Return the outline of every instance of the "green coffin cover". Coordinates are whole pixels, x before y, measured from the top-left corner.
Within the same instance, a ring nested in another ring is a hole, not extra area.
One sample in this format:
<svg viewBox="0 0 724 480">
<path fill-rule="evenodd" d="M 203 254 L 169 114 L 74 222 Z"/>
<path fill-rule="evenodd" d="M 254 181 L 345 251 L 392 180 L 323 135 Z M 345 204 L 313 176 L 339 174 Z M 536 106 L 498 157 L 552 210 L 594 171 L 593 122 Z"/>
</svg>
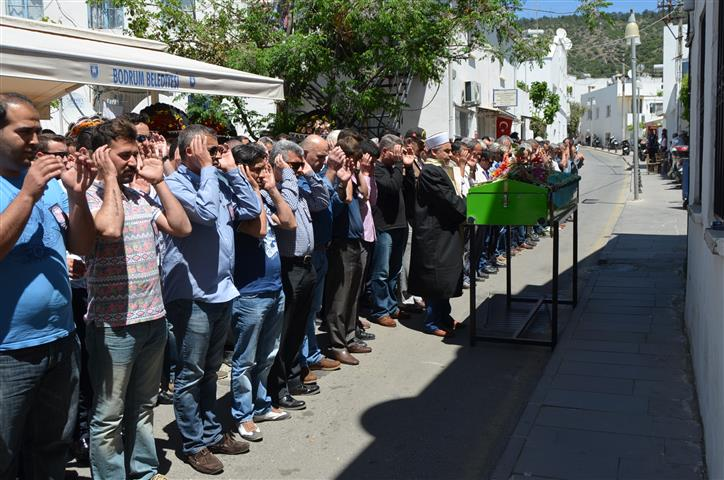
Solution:
<svg viewBox="0 0 724 480">
<path fill-rule="evenodd" d="M 479 225 L 534 225 L 540 220 L 548 217 L 548 188 L 514 180 L 503 179 L 481 184 L 471 188 L 468 193 L 467 200 L 467 217 L 471 223 Z"/>
</svg>

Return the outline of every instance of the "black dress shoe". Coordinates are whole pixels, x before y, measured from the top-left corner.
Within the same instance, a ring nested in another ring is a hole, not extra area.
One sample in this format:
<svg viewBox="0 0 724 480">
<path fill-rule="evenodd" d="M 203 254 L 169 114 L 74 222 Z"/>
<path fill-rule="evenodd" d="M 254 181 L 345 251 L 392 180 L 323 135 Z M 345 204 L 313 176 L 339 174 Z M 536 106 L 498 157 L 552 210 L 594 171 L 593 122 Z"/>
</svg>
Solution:
<svg viewBox="0 0 724 480">
<path fill-rule="evenodd" d="M 290 395 L 286 395 L 280 399 L 279 398 L 278 407 L 288 410 L 302 410 L 306 409 L 306 402 L 296 399 Z"/>
<path fill-rule="evenodd" d="M 307 395 L 315 395 L 320 393 L 320 387 L 315 384 L 302 384 L 292 388 L 290 388 L 290 394 L 298 396 Z"/>
<path fill-rule="evenodd" d="M 364 341 L 373 340 L 376 338 L 375 334 L 369 333 L 362 329 L 358 329 L 357 328 L 355 337 L 360 341 Z"/>
</svg>

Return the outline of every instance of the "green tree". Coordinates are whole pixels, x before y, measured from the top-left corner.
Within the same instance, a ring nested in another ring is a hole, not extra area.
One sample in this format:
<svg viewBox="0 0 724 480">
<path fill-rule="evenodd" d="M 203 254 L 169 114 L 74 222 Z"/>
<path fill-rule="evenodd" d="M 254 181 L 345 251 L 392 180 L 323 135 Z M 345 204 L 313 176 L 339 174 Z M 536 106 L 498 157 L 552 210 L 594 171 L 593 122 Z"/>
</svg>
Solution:
<svg viewBox="0 0 724 480">
<path fill-rule="evenodd" d="M 569 137 L 577 137 L 581 118 L 587 109 L 578 102 L 570 102 L 569 105 L 570 112 L 569 117 L 567 132 Z"/>
<path fill-rule="evenodd" d="M 535 136 L 540 136 L 545 138 L 548 125 L 552 124 L 560 107 L 560 98 L 558 94 L 554 93 L 548 89 L 547 82 L 533 82 L 529 88 L 529 97 L 533 107 L 533 114 L 531 122 L 531 128 L 533 129 Z"/>
<path fill-rule="evenodd" d="M 689 74 L 685 74 L 682 78 L 680 87 L 679 100 L 682 106 L 682 110 L 681 117 L 688 122 L 690 119 L 690 79 Z"/>
<path fill-rule="evenodd" d="M 129 17 L 128 29 L 136 36 L 159 40 L 169 45 L 169 51 L 183 56 L 254 73 L 282 78 L 285 83 L 285 101 L 279 105 L 273 128 L 277 131 L 289 131 L 298 123 L 300 111 L 325 114 L 338 126 L 362 126 L 373 113 L 384 111 L 396 117 L 404 106 L 397 92 L 401 79 L 411 77 L 426 83 L 439 83 L 445 76 L 447 63 L 467 60 L 473 52 L 485 51 L 487 55 L 514 61 L 540 60 L 547 51 L 552 34 L 528 38 L 517 16 L 523 0 L 460 0 L 452 3 L 435 0 L 250 0 L 196 0 L 196 13 L 184 9 L 181 0 L 114 0 L 114 4 L 126 6 Z M 587 19 L 597 17 L 606 0 L 580 0 L 580 11 Z M 254 126 L 242 101 L 231 104 L 243 123 Z"/>
</svg>

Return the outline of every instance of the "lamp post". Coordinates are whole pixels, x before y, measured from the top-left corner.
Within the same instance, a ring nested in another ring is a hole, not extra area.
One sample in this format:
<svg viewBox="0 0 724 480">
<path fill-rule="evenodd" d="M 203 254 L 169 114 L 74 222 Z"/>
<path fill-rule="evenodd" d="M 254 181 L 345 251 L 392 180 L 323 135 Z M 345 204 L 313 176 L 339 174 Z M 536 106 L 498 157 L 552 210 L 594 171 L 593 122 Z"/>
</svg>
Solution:
<svg viewBox="0 0 724 480">
<path fill-rule="evenodd" d="M 633 182 L 634 200 L 639 200 L 639 189 L 640 185 L 638 149 L 639 144 L 638 135 L 638 125 L 639 115 L 638 111 L 637 82 L 636 46 L 640 44 L 640 39 L 639 28 L 632 9 L 625 30 L 625 39 L 630 42 L 631 49 L 632 95 L 633 137 L 633 173 L 634 177 Z"/>
</svg>

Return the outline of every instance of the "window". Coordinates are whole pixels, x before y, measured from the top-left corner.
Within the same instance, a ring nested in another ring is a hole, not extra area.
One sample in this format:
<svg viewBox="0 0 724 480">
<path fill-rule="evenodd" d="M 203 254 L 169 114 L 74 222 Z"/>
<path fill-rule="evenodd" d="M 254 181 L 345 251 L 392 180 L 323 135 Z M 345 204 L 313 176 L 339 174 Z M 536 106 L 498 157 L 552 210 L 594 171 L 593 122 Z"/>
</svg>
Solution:
<svg viewBox="0 0 724 480">
<path fill-rule="evenodd" d="M 588 120 L 592 120 L 592 111 L 589 107 L 589 109 L 587 109 L 587 116 Z"/>
<path fill-rule="evenodd" d="M 596 107 L 596 119 L 599 119 L 600 110 L 599 107 Z"/>
<path fill-rule="evenodd" d="M 123 28 L 125 16 L 123 7 L 115 7 L 113 0 L 102 0 L 101 2 L 95 3 L 89 5 L 89 27 L 93 29 L 116 29 Z"/>
<path fill-rule="evenodd" d="M 6 12 L 8 16 L 20 17 L 33 20 L 40 20 L 44 15 L 43 0 L 6 0 Z"/>
<path fill-rule="evenodd" d="M 715 149 L 714 160 L 714 212 L 719 218 L 724 218 L 724 146 L 721 145 L 724 143 L 724 8 L 719 7 L 718 31 L 718 53 L 717 74 L 715 79 L 716 83 L 715 133 L 716 137 L 714 144 Z"/>
<path fill-rule="evenodd" d="M 653 102 L 649 104 L 649 113 L 652 114 L 659 114 L 663 113 L 663 102 Z"/>
<path fill-rule="evenodd" d="M 611 107 L 612 106 L 608 105 L 606 107 L 606 116 L 607 118 L 611 116 Z"/>
</svg>

